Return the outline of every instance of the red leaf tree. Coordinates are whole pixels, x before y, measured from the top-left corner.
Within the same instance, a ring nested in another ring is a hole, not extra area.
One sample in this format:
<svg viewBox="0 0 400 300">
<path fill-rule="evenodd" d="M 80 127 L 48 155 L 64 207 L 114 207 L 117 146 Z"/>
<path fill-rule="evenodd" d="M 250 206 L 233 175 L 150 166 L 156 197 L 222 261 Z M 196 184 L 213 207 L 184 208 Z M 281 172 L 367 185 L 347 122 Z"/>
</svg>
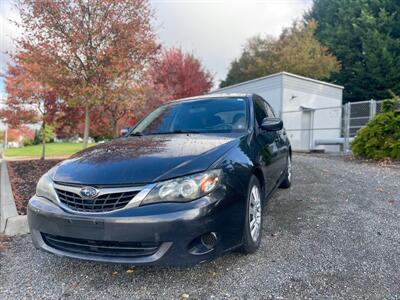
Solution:
<svg viewBox="0 0 400 300">
<path fill-rule="evenodd" d="M 213 84 L 213 77 L 210 72 L 205 69 L 199 60 L 191 54 L 185 53 L 180 49 L 175 48 L 165 50 L 154 60 L 150 69 L 144 85 L 142 87 L 142 92 L 146 100 L 144 112 L 148 112 L 165 102 L 175 99 L 177 99 L 205 94 L 209 92 Z"/>
<path fill-rule="evenodd" d="M 162 88 L 172 99 L 176 99 L 204 94 L 209 92 L 212 86 L 213 78 L 210 72 L 204 69 L 199 59 L 195 58 L 192 54 L 184 53 L 181 49 L 173 48 L 163 52 L 153 65 L 151 71 L 151 76 L 155 85 Z"/>
<path fill-rule="evenodd" d="M 134 124 L 142 116 L 146 113 L 165 102 L 170 100 L 199 95 L 208 93 L 212 85 L 212 76 L 202 65 L 200 61 L 191 54 L 185 53 L 181 49 L 172 48 L 172 49 L 161 52 L 152 62 L 150 67 L 139 83 L 127 80 L 119 82 L 121 85 L 116 85 L 114 90 L 110 89 L 111 95 L 110 99 L 119 99 L 119 101 L 114 101 L 106 105 L 105 111 L 111 123 L 114 137 L 117 135 L 118 128 Z"/>
<path fill-rule="evenodd" d="M 6 105 L 0 112 L 0 118 L 6 123 L 17 128 L 24 124 L 35 123 L 41 121 L 43 129 L 45 128 L 48 117 L 48 111 L 51 104 L 57 100 L 55 93 L 38 82 L 30 76 L 37 67 L 36 63 L 26 60 L 26 53 L 20 52 L 15 57 L 15 65 L 8 65 L 8 70 L 5 82 L 5 87 L 7 94 Z M 43 160 L 45 157 L 45 143 L 43 140 L 42 155 Z"/>
<path fill-rule="evenodd" d="M 138 81 L 150 58 L 154 55 L 158 48 L 151 25 L 152 14 L 147 0 L 101 0 L 97 1 L 63 0 L 54 1 L 50 0 L 19 0 L 19 7 L 21 18 L 20 24 L 24 34 L 18 41 L 19 48 L 28 54 L 25 60 L 34 61 L 38 67 L 32 75 L 36 81 L 49 86 L 71 106 L 76 106 L 85 108 L 84 147 L 87 147 L 90 125 L 90 112 L 93 107 L 100 105 L 109 105 L 121 100 L 115 97 L 110 97 L 113 93 L 118 93 L 121 82 L 134 80 Z"/>
</svg>

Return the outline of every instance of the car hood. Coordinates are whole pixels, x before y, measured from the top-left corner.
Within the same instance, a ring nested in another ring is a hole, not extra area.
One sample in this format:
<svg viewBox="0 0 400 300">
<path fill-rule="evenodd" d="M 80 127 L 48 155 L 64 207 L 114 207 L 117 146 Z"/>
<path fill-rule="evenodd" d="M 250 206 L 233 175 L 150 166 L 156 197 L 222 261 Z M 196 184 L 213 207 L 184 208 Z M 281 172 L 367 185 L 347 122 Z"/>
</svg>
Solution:
<svg viewBox="0 0 400 300">
<path fill-rule="evenodd" d="M 229 135 L 177 134 L 155 135 L 132 137 L 121 139 L 91 147 L 76 154 L 69 159 L 62 162 L 56 169 L 53 176 L 54 181 L 62 183 L 105 186 L 112 185 L 132 185 L 149 183 L 168 179 L 206 170 L 214 162 L 231 148 L 239 142 L 240 135 Z"/>
</svg>

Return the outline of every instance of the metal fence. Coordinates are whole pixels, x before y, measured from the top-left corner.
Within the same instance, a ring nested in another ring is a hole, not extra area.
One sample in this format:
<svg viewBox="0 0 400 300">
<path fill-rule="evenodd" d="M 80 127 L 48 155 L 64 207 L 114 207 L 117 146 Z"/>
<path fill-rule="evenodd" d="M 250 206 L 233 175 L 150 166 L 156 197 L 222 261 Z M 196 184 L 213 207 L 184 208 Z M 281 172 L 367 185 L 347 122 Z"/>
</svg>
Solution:
<svg viewBox="0 0 400 300">
<path fill-rule="evenodd" d="M 323 150 L 336 152 L 341 151 L 346 153 L 350 152 L 351 147 L 351 143 L 360 128 L 364 127 L 375 115 L 381 111 L 383 101 L 369 100 L 368 101 L 354 102 L 339 106 L 312 108 L 301 107 L 297 110 L 287 111 L 283 111 L 281 115 L 294 150 L 302 151 Z"/>
</svg>

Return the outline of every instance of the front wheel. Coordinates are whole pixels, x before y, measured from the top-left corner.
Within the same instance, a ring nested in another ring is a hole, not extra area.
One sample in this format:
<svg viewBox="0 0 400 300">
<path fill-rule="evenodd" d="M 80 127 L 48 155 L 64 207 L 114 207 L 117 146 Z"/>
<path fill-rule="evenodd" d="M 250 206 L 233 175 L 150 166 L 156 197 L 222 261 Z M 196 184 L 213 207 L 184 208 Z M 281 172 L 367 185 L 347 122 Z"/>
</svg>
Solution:
<svg viewBox="0 0 400 300">
<path fill-rule="evenodd" d="M 245 222 L 245 226 L 243 236 L 243 244 L 240 250 L 244 253 L 248 254 L 253 253 L 259 248 L 261 240 L 262 216 L 262 190 L 259 181 L 253 174 L 250 181 L 247 198 Z"/>
<path fill-rule="evenodd" d="M 288 155 L 287 160 L 287 168 L 285 173 L 285 177 L 283 181 L 281 183 L 279 187 L 285 189 L 290 187 L 291 186 L 292 174 L 292 162 L 291 157 L 292 156 Z"/>
</svg>

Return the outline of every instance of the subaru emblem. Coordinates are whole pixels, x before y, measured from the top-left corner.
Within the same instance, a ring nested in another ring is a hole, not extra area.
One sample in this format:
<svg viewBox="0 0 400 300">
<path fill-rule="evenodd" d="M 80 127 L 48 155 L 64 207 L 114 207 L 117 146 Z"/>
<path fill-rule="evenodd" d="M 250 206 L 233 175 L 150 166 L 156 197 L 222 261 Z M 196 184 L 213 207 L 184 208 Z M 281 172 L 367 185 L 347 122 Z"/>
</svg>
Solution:
<svg viewBox="0 0 400 300">
<path fill-rule="evenodd" d="M 90 199 L 94 199 L 98 194 L 99 192 L 96 188 L 87 186 L 88 187 L 83 187 L 80 191 L 80 195 L 84 198 Z"/>
</svg>

